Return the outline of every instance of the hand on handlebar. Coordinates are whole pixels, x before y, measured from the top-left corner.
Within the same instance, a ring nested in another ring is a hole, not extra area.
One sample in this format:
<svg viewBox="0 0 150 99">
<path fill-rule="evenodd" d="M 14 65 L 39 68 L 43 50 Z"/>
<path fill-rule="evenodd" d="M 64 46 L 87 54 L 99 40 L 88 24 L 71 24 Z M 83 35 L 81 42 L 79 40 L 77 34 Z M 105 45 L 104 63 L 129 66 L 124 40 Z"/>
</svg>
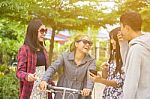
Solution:
<svg viewBox="0 0 150 99">
<path fill-rule="evenodd" d="M 81 91 L 81 94 L 84 96 L 89 96 L 91 93 L 91 89 L 85 88 Z"/>
<path fill-rule="evenodd" d="M 39 86 L 41 91 L 46 91 L 48 83 L 45 81 L 41 81 L 40 86 Z"/>
</svg>

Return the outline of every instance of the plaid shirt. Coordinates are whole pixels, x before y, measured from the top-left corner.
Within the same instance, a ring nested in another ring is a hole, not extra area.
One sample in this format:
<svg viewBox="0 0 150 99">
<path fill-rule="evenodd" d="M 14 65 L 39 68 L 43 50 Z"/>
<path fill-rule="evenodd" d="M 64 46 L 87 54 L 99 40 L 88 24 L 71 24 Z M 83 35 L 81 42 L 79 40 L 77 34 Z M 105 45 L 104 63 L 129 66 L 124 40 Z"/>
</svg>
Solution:
<svg viewBox="0 0 150 99">
<path fill-rule="evenodd" d="M 20 99 L 29 99 L 31 94 L 34 82 L 29 82 L 25 79 L 28 74 L 29 73 L 33 73 L 31 74 L 35 73 L 36 66 L 37 60 L 37 54 L 32 52 L 31 51 L 29 47 L 30 46 L 24 45 L 19 49 L 19 50 L 17 58 L 18 61 L 17 66 L 17 70 L 16 75 L 19 80 L 20 78 L 20 94 L 19 92 Z M 49 64 L 48 63 L 48 55 L 46 51 L 47 50 L 44 50 L 44 54 L 46 58 L 46 64 Z M 46 65 L 46 69 L 47 69 L 47 65 Z M 49 99 L 51 99 L 50 97 Z"/>
</svg>

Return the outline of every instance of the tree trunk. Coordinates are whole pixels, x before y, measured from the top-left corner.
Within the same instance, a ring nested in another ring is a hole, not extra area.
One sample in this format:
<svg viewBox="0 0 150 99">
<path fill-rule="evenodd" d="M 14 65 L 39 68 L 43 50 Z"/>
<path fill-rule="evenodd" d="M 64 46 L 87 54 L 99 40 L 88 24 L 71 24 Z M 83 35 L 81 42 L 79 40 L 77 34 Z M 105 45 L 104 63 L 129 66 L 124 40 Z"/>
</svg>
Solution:
<svg viewBox="0 0 150 99">
<path fill-rule="evenodd" d="M 49 65 L 51 65 L 52 61 L 53 53 L 54 45 L 54 41 L 55 33 L 56 29 L 54 28 L 52 28 L 52 33 L 50 41 L 49 54 Z"/>
</svg>

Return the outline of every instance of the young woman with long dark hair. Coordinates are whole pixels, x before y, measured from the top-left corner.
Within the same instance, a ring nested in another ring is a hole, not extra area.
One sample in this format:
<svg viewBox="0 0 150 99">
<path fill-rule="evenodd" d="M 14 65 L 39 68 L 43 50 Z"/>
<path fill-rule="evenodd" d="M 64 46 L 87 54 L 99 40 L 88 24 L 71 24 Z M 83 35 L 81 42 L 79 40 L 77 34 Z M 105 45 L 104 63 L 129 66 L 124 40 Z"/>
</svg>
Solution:
<svg viewBox="0 0 150 99">
<path fill-rule="evenodd" d="M 17 71 L 16 73 L 17 77 L 20 81 L 20 90 L 19 99 L 48 99 L 48 93 L 38 91 L 37 86 L 39 86 L 39 83 L 41 78 L 48 66 L 48 55 L 45 48 L 44 47 L 44 37 L 47 31 L 47 28 L 43 24 L 41 20 L 37 19 L 33 19 L 33 21 L 32 19 L 28 25 L 27 30 L 27 32 L 25 38 L 24 43 L 21 47 L 18 52 L 17 59 L 18 60 L 17 67 Z M 51 99 L 52 98 L 50 94 L 49 97 L 49 99 Z"/>
<path fill-rule="evenodd" d="M 94 81 L 95 82 L 101 83 L 105 85 L 106 85 L 105 90 L 104 88 L 102 99 L 121 99 L 123 94 L 123 88 L 122 90 L 124 79 L 124 73 L 122 69 L 123 64 L 121 56 L 120 49 L 119 41 L 117 35 L 120 30 L 120 27 L 114 29 L 109 33 L 110 39 L 110 57 L 108 62 L 107 63 L 103 63 L 102 68 L 102 73 L 98 73 L 98 75 L 97 76 L 92 73 L 89 73 L 89 75 L 90 79 Z"/>
</svg>

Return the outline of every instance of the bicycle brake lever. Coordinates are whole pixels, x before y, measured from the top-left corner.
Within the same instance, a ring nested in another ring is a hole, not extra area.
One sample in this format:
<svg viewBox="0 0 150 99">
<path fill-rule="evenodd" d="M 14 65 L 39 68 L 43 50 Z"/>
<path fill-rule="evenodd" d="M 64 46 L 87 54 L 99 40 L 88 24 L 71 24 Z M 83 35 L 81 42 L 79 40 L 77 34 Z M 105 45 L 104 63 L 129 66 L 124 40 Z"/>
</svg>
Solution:
<svg viewBox="0 0 150 99">
<path fill-rule="evenodd" d="M 47 85 L 47 89 L 50 89 L 48 90 L 52 89 L 52 85 Z"/>
</svg>

